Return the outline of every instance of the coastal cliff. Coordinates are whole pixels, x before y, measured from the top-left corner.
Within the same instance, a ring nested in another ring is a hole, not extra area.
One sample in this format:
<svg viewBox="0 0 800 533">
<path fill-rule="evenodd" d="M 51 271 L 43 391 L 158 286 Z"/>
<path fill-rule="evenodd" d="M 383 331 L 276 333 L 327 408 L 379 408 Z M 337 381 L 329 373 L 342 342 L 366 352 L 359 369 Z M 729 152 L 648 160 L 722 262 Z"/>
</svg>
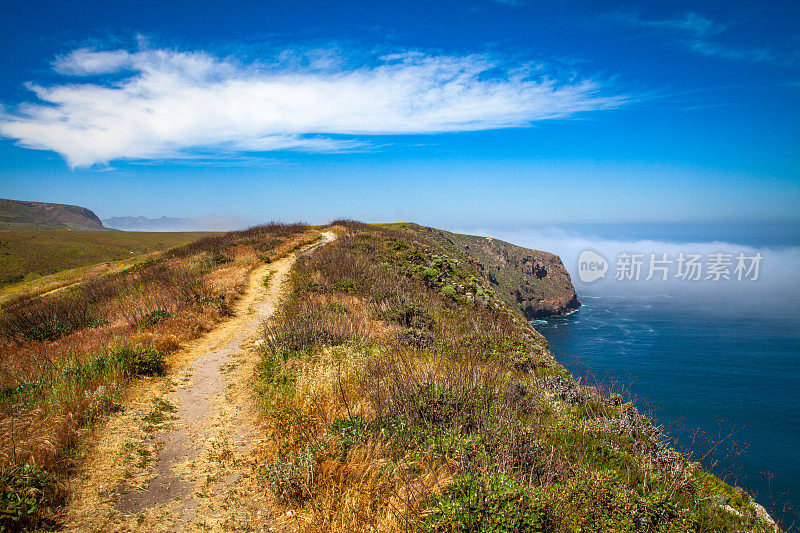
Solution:
<svg viewBox="0 0 800 533">
<path fill-rule="evenodd" d="M 475 269 L 493 288 L 498 297 L 528 320 L 564 315 L 579 308 L 581 304 L 572 284 L 570 276 L 559 257 L 551 253 L 525 248 L 492 238 L 454 233 L 438 229 L 416 226 L 417 230 L 450 252 L 458 255 L 473 265 Z"/>
</svg>

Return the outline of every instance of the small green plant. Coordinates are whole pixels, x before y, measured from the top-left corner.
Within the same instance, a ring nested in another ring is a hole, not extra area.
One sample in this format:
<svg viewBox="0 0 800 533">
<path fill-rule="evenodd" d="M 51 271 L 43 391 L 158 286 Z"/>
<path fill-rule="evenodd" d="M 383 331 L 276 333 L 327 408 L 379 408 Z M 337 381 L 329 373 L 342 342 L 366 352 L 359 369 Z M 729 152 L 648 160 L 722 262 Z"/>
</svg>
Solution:
<svg viewBox="0 0 800 533">
<path fill-rule="evenodd" d="M 175 406 L 159 397 L 154 398 L 154 409 L 142 418 L 148 425 L 144 427 L 146 431 L 153 431 L 158 426 L 167 420 L 167 413 L 171 413 L 176 410 Z"/>
<path fill-rule="evenodd" d="M 164 357 L 157 349 L 144 349 L 136 352 L 133 361 L 133 369 L 135 374 L 140 375 L 149 375 L 162 374 L 164 370 Z"/>
<path fill-rule="evenodd" d="M 453 299 L 455 299 L 457 293 L 455 287 L 451 284 L 447 284 L 449 285 L 445 285 L 442 289 L 442 294 L 447 297 Z"/>
<path fill-rule="evenodd" d="M 409 303 L 396 306 L 380 314 L 381 319 L 396 323 L 406 328 L 429 329 L 433 329 L 435 325 L 435 321 L 426 307 L 422 305 Z"/>
<path fill-rule="evenodd" d="M 146 314 L 139 320 L 138 324 L 139 328 L 145 329 L 151 327 L 161 321 L 172 317 L 171 313 L 165 309 L 156 309 Z"/>
<path fill-rule="evenodd" d="M 548 523 L 546 500 L 537 490 L 522 484 L 511 478 L 502 475 L 484 476 L 473 474 L 466 474 L 455 479 L 434 503 L 434 511 L 422 520 L 422 531 L 441 531 L 465 533 L 478 532 L 496 533 L 515 532 L 532 532 L 553 529 L 553 524 Z"/>
<path fill-rule="evenodd" d="M 139 459 L 137 463 L 137 468 L 144 468 L 149 461 L 152 454 L 151 450 L 143 446 L 136 449 L 137 454 L 139 455 Z"/>
<path fill-rule="evenodd" d="M 23 332 L 23 340 L 28 341 L 51 341 L 61 337 L 71 332 L 72 328 L 55 320 L 47 320 L 36 325 Z"/>
<path fill-rule="evenodd" d="M 112 355 L 112 360 L 126 366 L 133 375 L 159 375 L 163 373 L 165 364 L 163 355 L 158 350 L 151 348 L 124 348 Z"/>
<path fill-rule="evenodd" d="M 439 278 L 440 270 L 434 267 L 428 267 L 423 269 L 421 273 L 422 277 L 425 281 L 430 283 L 435 281 Z"/>
<path fill-rule="evenodd" d="M 262 476 L 273 493 L 286 500 L 293 501 L 303 501 L 311 496 L 314 477 L 314 470 L 316 466 L 316 459 L 313 447 L 309 446 L 297 452 L 292 452 L 283 460 L 268 461 L 262 465 Z"/>
</svg>

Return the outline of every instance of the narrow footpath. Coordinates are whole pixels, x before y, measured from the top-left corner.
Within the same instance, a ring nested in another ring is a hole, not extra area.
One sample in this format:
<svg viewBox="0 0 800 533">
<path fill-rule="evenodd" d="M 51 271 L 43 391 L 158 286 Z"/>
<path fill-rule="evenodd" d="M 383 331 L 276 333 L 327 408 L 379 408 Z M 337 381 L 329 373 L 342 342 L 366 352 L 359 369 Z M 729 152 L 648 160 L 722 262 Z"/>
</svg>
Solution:
<svg viewBox="0 0 800 533">
<path fill-rule="evenodd" d="M 247 291 L 237 303 L 234 316 L 175 355 L 172 361 L 173 373 L 165 378 L 141 381 L 134 386 L 124 411 L 110 420 L 89 452 L 71 486 L 72 499 L 67 512 L 66 531 L 260 531 L 271 518 L 265 515 L 265 489 L 258 479 L 256 451 L 267 432 L 252 387 L 259 356 L 256 344 L 263 322 L 273 314 L 280 300 L 283 284 L 296 257 L 337 238 L 333 232 L 325 232 L 321 241 L 279 261 L 259 267 L 251 273 Z M 270 280 L 265 288 L 264 280 L 268 275 Z"/>
</svg>

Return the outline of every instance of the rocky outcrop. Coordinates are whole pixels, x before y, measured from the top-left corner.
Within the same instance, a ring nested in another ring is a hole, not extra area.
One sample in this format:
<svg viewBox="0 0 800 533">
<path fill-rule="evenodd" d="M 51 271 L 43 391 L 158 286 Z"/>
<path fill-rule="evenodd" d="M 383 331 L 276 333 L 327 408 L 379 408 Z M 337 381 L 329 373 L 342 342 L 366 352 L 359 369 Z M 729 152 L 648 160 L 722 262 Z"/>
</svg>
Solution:
<svg viewBox="0 0 800 533">
<path fill-rule="evenodd" d="M 547 252 L 525 248 L 492 238 L 458 234 L 432 228 L 421 228 L 430 238 L 436 240 L 443 246 L 459 254 L 474 265 L 477 271 L 490 283 L 496 294 L 514 309 L 518 310 L 527 320 L 563 315 L 575 310 L 580 306 L 580 302 L 572 284 L 570 276 L 559 257 Z"/>
</svg>

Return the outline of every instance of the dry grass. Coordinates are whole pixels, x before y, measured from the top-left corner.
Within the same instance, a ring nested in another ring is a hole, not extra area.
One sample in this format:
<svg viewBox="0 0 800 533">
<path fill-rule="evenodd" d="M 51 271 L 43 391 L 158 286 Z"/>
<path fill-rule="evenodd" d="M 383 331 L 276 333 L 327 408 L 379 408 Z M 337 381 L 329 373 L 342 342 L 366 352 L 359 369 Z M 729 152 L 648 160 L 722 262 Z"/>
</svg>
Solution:
<svg viewBox="0 0 800 533">
<path fill-rule="evenodd" d="M 19 527 L 50 523 L 63 497 L 62 480 L 71 472 L 75 448 L 97 423 L 122 406 L 128 384 L 138 376 L 169 371 L 169 355 L 190 340 L 202 335 L 231 314 L 231 306 L 245 290 L 250 271 L 266 259 L 265 252 L 276 258 L 291 251 L 299 242 L 311 240 L 316 233 L 301 225 L 270 224 L 239 232 L 212 236 L 140 262 L 118 273 L 88 278 L 70 288 L 46 296 L 19 298 L 6 304 L 0 315 L 0 502 L 3 506 L 0 527 Z"/>
</svg>

